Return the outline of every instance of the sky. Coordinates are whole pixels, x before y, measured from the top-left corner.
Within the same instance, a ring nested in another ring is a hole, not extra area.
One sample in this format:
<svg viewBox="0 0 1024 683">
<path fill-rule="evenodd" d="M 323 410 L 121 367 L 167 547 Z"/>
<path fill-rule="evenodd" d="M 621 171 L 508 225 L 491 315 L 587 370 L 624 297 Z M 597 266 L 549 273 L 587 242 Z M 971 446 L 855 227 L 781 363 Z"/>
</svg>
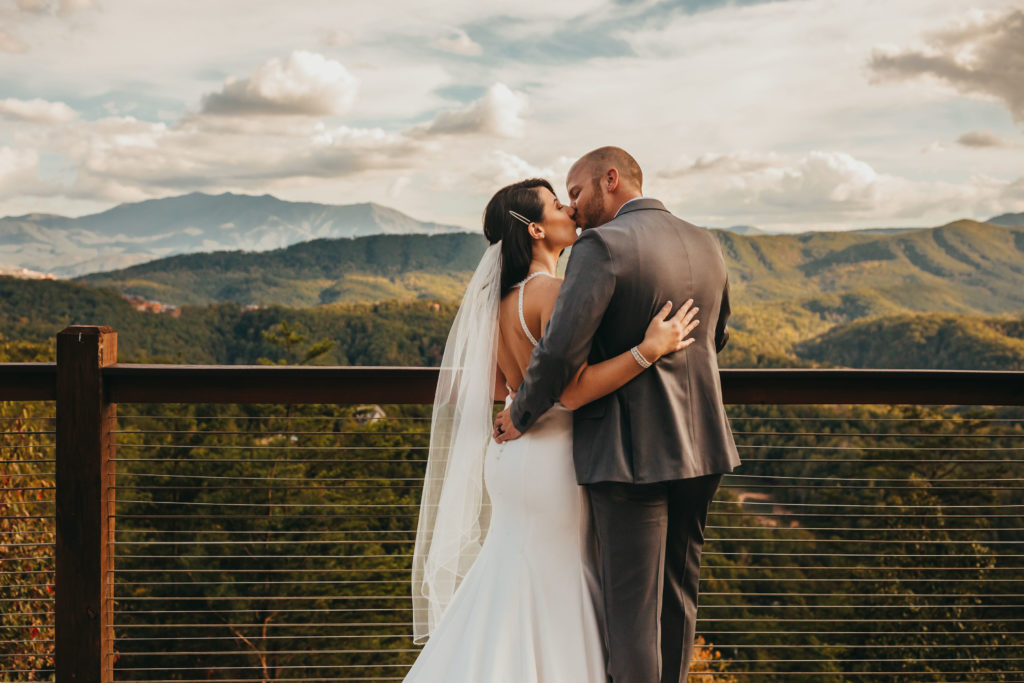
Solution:
<svg viewBox="0 0 1024 683">
<path fill-rule="evenodd" d="M 274 195 L 287 200 L 346 204 L 373 200 L 419 218 L 477 229 L 487 200 L 499 187 L 527 176 L 548 177 L 564 199 L 564 175 L 577 156 L 602 145 L 619 145 L 635 156 L 645 172 L 644 195 L 660 198 L 679 217 L 707 226 L 753 225 L 777 231 L 939 225 L 953 220 L 1024 211 L 1024 2 L 944 0 L 520 0 L 516 2 L 378 0 L 0 0 L 0 216 L 40 212 L 82 216 L 122 203 L 200 191 Z"/>
</svg>

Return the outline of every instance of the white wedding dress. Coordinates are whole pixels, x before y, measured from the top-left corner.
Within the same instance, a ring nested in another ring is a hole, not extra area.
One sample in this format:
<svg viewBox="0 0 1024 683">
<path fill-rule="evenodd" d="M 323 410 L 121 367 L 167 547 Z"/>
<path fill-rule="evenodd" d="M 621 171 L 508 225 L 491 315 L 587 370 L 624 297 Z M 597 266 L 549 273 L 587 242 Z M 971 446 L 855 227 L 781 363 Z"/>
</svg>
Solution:
<svg viewBox="0 0 1024 683">
<path fill-rule="evenodd" d="M 484 480 L 491 503 L 491 523 L 480 553 L 453 596 L 452 601 L 408 675 L 404 683 L 606 683 L 603 649 L 588 581 L 587 553 L 589 512 L 584 490 L 576 482 L 572 456 L 572 412 L 557 403 L 519 439 L 499 445 L 490 439 L 484 462 Z M 519 285 L 520 319 L 529 338 L 536 344 L 522 316 L 522 293 L 525 282 Z"/>
</svg>

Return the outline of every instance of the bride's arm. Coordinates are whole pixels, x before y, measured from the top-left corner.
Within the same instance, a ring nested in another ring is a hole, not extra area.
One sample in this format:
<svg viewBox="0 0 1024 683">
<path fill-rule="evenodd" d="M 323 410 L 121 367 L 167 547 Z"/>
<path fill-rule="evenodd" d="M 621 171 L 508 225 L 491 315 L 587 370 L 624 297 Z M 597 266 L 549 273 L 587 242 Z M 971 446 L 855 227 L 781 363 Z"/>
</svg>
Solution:
<svg viewBox="0 0 1024 683">
<path fill-rule="evenodd" d="M 621 387 L 644 371 L 630 350 L 612 358 L 593 365 L 584 364 L 570 382 L 559 399 L 565 407 L 574 410 L 612 392 Z M 699 309 L 692 307 L 693 301 L 689 300 L 669 318 L 672 305 L 669 301 L 651 321 L 644 338 L 637 348 L 643 358 L 652 363 L 664 355 L 683 349 L 693 343 L 695 339 L 686 337 L 700 322 L 692 319 Z"/>
</svg>

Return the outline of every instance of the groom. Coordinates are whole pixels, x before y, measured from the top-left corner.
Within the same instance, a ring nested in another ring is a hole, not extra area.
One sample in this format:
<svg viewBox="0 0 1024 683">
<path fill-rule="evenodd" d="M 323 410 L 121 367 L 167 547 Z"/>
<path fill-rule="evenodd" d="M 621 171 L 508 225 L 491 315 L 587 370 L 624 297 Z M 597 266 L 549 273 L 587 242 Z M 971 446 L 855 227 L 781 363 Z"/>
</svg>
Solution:
<svg viewBox="0 0 1024 683">
<path fill-rule="evenodd" d="M 685 683 L 694 644 L 701 553 L 709 505 L 722 476 L 740 463 L 723 405 L 716 354 L 726 345 L 729 312 L 727 275 L 720 245 L 708 231 L 676 218 L 657 200 L 642 196 L 642 171 L 632 156 L 617 147 L 604 147 L 586 154 L 571 167 L 567 179 L 568 194 L 583 232 L 572 249 L 563 286 L 543 338 L 534 351 L 525 378 L 513 402 L 494 422 L 497 441 L 516 439 L 550 408 L 584 362 L 598 363 L 632 348 L 664 302 L 694 300 L 704 323 L 694 331 L 695 342 L 684 352 L 667 355 L 622 388 L 574 411 L 574 461 L 578 483 L 587 487 L 596 542 L 597 603 L 606 649 L 609 680 L 615 683 Z"/>
</svg>

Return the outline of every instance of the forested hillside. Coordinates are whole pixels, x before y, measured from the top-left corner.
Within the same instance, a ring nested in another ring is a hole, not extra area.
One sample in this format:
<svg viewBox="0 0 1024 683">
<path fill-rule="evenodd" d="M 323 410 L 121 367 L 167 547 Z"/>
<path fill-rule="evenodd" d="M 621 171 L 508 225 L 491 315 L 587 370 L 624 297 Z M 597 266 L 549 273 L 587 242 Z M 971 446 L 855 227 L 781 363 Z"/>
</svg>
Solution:
<svg viewBox="0 0 1024 683">
<path fill-rule="evenodd" d="M 319 364 L 437 366 L 457 302 L 430 301 L 339 304 L 302 308 L 275 306 L 248 311 L 233 303 L 183 307 L 180 317 L 135 311 L 115 290 L 59 281 L 0 278 L 0 328 L 9 339 L 49 344 L 60 329 L 72 323 L 110 325 L 119 332 L 119 358 L 124 362 L 151 362 L 245 364 L 294 360 L 264 336 L 286 323 L 304 338 L 300 348 L 326 339 L 334 344 L 315 361 Z M 762 367 L 825 366 L 990 369 L 1024 369 L 1024 318 L 1009 316 L 906 314 L 872 317 L 895 310 L 841 297 L 818 297 L 813 306 L 792 303 L 737 305 L 731 320 L 732 340 L 720 358 L 725 367 Z"/>
<path fill-rule="evenodd" d="M 734 300 L 740 306 L 759 302 L 795 302 L 808 311 L 838 323 L 867 316 L 913 311 L 998 313 L 1024 311 L 1024 227 L 1001 226 L 964 220 L 938 228 L 888 234 L 856 232 L 821 232 L 792 235 L 744 235 L 716 230 L 728 263 Z M 175 305 L 232 301 L 242 304 L 274 304 L 309 306 L 339 302 L 458 298 L 486 243 L 478 234 L 383 236 L 352 239 L 317 240 L 266 253 L 222 252 L 171 257 L 122 270 L 87 276 L 83 281 Z"/>
<path fill-rule="evenodd" d="M 120 291 L 175 305 L 200 304 L 230 301 L 243 304 L 279 304 L 291 306 L 311 306 L 339 302 L 358 302 L 428 298 L 454 300 L 459 298 L 486 245 L 483 235 L 456 233 L 444 235 L 381 235 L 352 239 L 325 239 L 309 241 L 278 250 L 260 253 L 229 251 L 175 256 L 121 270 L 87 276 L 80 281 L 94 285 L 115 287 Z"/>
</svg>

